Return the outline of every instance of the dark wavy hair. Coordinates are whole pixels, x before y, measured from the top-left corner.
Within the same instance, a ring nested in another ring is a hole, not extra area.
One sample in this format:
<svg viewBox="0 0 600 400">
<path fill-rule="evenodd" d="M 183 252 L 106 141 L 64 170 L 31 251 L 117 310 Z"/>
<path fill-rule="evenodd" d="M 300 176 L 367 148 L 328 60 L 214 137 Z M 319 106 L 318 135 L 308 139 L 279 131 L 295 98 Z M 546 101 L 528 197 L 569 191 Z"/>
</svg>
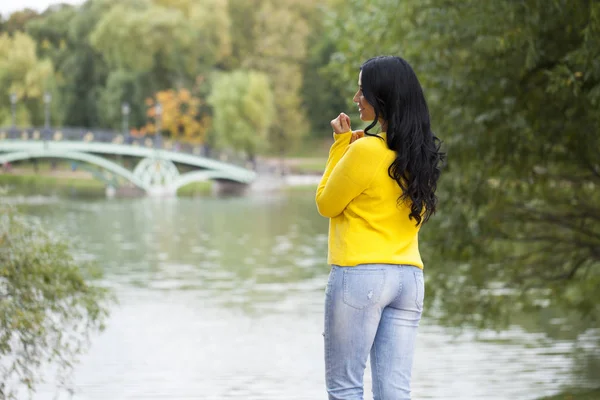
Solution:
<svg viewBox="0 0 600 400">
<path fill-rule="evenodd" d="M 407 61 L 399 57 L 389 56 L 380 56 L 367 60 L 361 67 L 361 82 L 363 95 L 374 109 L 375 119 L 365 130 L 365 134 L 375 136 L 369 132 L 380 121 L 386 124 L 387 146 L 396 153 L 396 158 L 387 170 L 389 174 L 400 186 L 403 193 L 398 200 L 399 203 L 410 199 L 411 205 L 410 219 L 415 219 L 417 225 L 427 221 L 436 211 L 438 200 L 435 194 L 445 156 L 440 150 L 441 142 L 431 130 L 429 111 L 421 85 L 415 73 Z"/>
</svg>

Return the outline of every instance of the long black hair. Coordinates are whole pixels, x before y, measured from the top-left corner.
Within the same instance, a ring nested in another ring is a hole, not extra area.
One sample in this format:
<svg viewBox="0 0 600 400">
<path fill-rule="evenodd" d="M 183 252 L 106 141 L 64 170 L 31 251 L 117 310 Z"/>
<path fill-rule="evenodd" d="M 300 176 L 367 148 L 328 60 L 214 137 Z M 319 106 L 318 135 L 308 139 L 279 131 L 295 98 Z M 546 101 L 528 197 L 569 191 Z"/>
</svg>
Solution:
<svg viewBox="0 0 600 400">
<path fill-rule="evenodd" d="M 367 60 L 361 67 L 362 74 L 361 78 L 362 92 L 365 98 L 374 109 L 375 119 L 365 130 L 366 135 L 372 129 L 381 121 L 386 124 L 387 147 L 396 152 L 396 158 L 388 169 L 389 176 L 396 181 L 401 188 L 403 193 L 397 201 L 401 202 L 410 200 L 411 206 L 410 219 L 415 219 L 418 225 L 426 221 L 435 213 L 438 200 L 435 193 L 445 155 L 440 150 L 441 143 L 431 130 L 430 115 L 423 91 L 418 78 L 408 62 L 399 57 L 387 56 L 380 56 Z"/>
</svg>

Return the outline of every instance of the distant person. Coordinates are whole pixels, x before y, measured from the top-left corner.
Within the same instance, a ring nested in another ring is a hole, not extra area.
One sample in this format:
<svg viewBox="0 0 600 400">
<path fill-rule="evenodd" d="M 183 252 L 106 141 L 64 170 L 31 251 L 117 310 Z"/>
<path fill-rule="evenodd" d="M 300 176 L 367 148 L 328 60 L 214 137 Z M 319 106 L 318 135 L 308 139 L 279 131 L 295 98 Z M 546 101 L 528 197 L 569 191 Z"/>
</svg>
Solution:
<svg viewBox="0 0 600 400">
<path fill-rule="evenodd" d="M 321 215 L 330 218 L 328 250 L 328 263 L 332 266 L 326 290 L 324 327 L 326 383 L 330 400 L 363 400 L 363 374 L 370 354 L 374 400 L 410 400 L 411 375 L 417 330 L 423 310 L 424 290 L 423 262 L 420 256 L 418 241 L 419 228 L 435 213 L 437 205 L 436 188 L 444 155 L 440 150 L 440 140 L 431 132 L 429 111 L 420 83 L 410 65 L 399 57 L 383 56 L 370 59 L 363 64 L 358 75 L 358 90 L 353 99 L 357 105 L 361 120 L 373 122 L 363 131 L 352 131 L 349 116 L 343 113 L 331 121 L 334 139 L 325 171 L 316 193 L 316 204 Z M 371 133 L 378 124 L 380 133 Z"/>
</svg>

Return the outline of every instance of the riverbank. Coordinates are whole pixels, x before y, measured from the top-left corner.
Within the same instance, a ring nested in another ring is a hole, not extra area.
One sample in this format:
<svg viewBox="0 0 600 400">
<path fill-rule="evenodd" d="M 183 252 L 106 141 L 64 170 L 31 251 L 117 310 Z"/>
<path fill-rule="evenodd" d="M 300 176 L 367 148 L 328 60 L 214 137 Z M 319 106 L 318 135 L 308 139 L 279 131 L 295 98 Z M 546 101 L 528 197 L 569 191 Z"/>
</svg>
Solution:
<svg viewBox="0 0 600 400">
<path fill-rule="evenodd" d="M 46 174 L 28 174 L 22 173 L 14 174 L 13 172 L 0 174 L 0 185 L 8 188 L 11 192 L 26 195 L 31 195 L 40 194 L 62 196 L 93 197 L 105 196 L 105 183 L 91 178 L 79 176 L 67 176 L 59 175 L 55 176 Z"/>
<path fill-rule="evenodd" d="M 91 172 L 79 169 L 71 170 L 69 162 L 58 162 L 53 168 L 49 162 L 40 162 L 35 170 L 32 164 L 20 164 L 0 173 L 0 186 L 8 187 L 12 192 L 24 195 L 35 195 L 39 194 L 59 196 L 80 197 L 106 197 L 106 183 L 96 179 Z M 283 190 L 290 191 L 314 190 L 319 180 L 325 165 L 326 160 L 321 158 L 295 158 L 283 160 L 286 175 L 282 177 L 277 175 L 260 175 L 250 189 L 255 192 L 263 192 Z M 177 195 L 181 197 L 190 197 L 207 196 L 213 193 L 213 181 L 191 183 L 179 189 Z M 120 196 L 138 196 L 142 193 L 133 188 L 122 190 Z M 274 164 L 281 161 L 269 160 Z"/>
</svg>

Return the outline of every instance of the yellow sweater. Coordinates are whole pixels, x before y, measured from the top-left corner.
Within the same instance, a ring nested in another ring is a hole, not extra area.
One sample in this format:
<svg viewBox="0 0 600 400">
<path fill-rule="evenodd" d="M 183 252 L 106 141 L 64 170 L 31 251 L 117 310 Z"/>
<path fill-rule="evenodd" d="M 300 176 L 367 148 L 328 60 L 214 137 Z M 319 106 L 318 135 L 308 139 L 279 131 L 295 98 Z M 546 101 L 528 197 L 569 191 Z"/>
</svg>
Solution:
<svg viewBox="0 0 600 400">
<path fill-rule="evenodd" d="M 351 132 L 341 134 L 334 134 L 335 141 L 331 148 L 325 171 L 316 193 L 317 208 L 322 216 L 330 217 L 328 263 L 343 266 L 353 266 L 368 263 L 406 264 L 423 268 L 418 246 L 418 234 L 420 226 L 415 226 L 416 220 L 409 220 L 410 204 L 398 203 L 398 199 L 402 192 L 397 182 L 388 176 L 388 169 L 395 158 L 395 152 L 389 149 L 385 141 L 385 133 L 380 134 L 384 139 L 366 136 L 350 144 Z"/>
</svg>

